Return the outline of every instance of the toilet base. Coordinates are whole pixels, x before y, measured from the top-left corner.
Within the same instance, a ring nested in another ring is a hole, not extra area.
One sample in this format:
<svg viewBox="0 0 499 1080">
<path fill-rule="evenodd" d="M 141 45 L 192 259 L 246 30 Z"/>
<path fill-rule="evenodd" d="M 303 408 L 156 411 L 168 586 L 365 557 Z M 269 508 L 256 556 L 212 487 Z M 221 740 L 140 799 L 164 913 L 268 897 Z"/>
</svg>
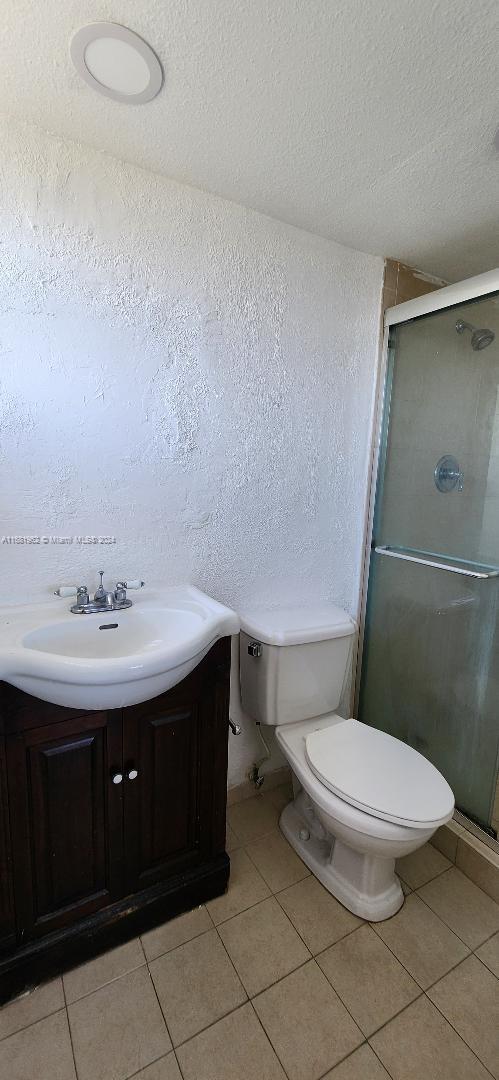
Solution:
<svg viewBox="0 0 499 1080">
<path fill-rule="evenodd" d="M 404 898 L 400 883 L 394 872 L 394 859 L 387 859 L 356 851 L 340 840 L 329 835 L 313 812 L 306 808 L 304 793 L 300 792 L 295 800 L 287 805 L 281 815 L 279 823 L 281 830 L 299 856 L 325 888 L 349 910 L 361 918 L 371 921 L 381 921 L 394 915 L 403 904 Z"/>
</svg>

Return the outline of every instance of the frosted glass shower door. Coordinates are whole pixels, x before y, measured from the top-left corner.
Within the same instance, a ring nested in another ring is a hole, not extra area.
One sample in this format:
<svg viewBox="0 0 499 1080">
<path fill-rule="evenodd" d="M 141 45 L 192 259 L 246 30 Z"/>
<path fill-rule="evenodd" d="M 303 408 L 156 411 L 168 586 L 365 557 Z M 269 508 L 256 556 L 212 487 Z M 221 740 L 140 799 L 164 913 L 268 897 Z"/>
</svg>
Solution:
<svg viewBox="0 0 499 1080">
<path fill-rule="evenodd" d="M 377 487 L 373 549 L 371 555 L 359 712 L 359 719 L 402 739 L 420 751 L 439 768 L 453 789 L 458 808 L 486 828 L 497 828 L 495 817 L 499 740 L 499 350 L 496 338 L 485 349 L 474 351 L 469 337 L 456 332 L 455 322 L 462 318 L 480 327 L 499 328 L 499 308 L 491 297 L 397 326 L 392 334 L 382 452 Z"/>
</svg>

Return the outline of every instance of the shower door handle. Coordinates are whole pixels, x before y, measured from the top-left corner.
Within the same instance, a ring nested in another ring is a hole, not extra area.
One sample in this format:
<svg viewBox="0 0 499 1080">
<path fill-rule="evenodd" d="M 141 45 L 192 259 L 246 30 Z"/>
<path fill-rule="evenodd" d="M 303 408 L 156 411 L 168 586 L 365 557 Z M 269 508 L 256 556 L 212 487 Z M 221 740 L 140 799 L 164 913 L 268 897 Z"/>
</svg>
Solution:
<svg viewBox="0 0 499 1080">
<path fill-rule="evenodd" d="M 430 558 L 422 557 L 418 554 L 410 554 L 400 549 L 390 547 L 388 544 L 374 547 L 375 552 L 380 555 L 418 564 L 472 578 L 484 580 L 499 577 L 499 569 L 494 569 L 486 570 L 484 569 L 463 567 L 445 563 L 438 561 L 438 556 Z"/>
</svg>

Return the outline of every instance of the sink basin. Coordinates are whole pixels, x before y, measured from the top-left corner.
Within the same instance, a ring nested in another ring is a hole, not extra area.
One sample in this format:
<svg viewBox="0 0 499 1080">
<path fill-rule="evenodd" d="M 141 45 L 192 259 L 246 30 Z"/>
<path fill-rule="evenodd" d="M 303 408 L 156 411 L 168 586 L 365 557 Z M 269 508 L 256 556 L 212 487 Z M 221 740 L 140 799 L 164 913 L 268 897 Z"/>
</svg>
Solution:
<svg viewBox="0 0 499 1080">
<path fill-rule="evenodd" d="M 148 590 L 130 609 L 87 615 L 76 615 L 61 607 L 61 599 L 35 605 L 0 609 L 0 678 L 41 699 L 68 707 L 93 710 L 125 707 L 154 697 L 178 683 L 193 670 L 217 639 L 239 632 L 239 620 L 235 613 L 194 587 L 180 587 L 156 591 Z"/>
</svg>

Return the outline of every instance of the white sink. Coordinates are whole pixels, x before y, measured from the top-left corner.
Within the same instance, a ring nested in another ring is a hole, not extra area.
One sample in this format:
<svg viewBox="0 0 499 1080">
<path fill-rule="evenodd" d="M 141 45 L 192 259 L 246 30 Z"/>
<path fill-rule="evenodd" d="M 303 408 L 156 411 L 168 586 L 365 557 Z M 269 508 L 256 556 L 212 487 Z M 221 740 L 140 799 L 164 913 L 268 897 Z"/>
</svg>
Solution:
<svg viewBox="0 0 499 1080">
<path fill-rule="evenodd" d="M 235 613 L 194 587 L 180 587 L 156 591 L 150 590 L 128 609 L 78 616 L 69 611 L 71 600 L 52 600 L 41 604 L 0 609 L 0 678 L 37 697 L 63 706 L 93 710 L 125 707 L 152 698 L 178 683 L 194 669 L 216 640 L 239 632 L 239 620 Z"/>
</svg>

